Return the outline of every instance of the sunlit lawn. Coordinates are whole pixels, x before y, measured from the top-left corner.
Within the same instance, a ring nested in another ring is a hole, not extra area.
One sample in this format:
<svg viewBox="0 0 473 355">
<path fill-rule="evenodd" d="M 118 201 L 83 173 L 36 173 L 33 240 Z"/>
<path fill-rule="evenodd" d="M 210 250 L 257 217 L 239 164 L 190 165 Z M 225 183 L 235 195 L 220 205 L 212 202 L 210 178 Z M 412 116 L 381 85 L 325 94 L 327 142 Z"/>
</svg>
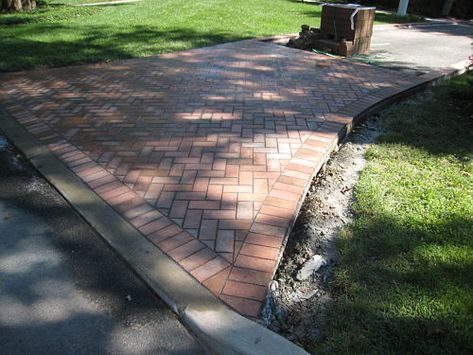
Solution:
<svg viewBox="0 0 473 355">
<path fill-rule="evenodd" d="M 320 344 L 312 344 L 315 353 L 346 354 L 472 354 L 473 348 L 473 80 L 473 73 L 438 86 L 428 97 L 394 107 L 383 123 L 387 131 L 367 152 L 367 166 L 356 188 L 355 222 L 342 233 L 340 244 L 341 262 L 336 273 L 333 289 L 336 300 L 332 307 L 328 323 L 324 330 L 325 340 Z"/>
<path fill-rule="evenodd" d="M 239 0 L 144 0 L 133 4 L 82 8 L 57 5 L 39 9 L 36 14 L 20 15 L 0 15 L 0 23 L 19 23 L 0 26 L 0 47 L 2 51 L 0 58 L 0 71 L 24 69 L 36 66 L 55 66 L 87 62 L 95 62 L 123 58 L 138 57 L 209 45 L 253 37 L 297 32 L 303 22 L 316 26 L 319 22 L 320 7 L 286 0 L 255 0 L 251 1 Z M 63 3 L 67 0 L 57 0 Z"/>
<path fill-rule="evenodd" d="M 58 66 L 88 62 L 97 62 L 124 58 L 139 57 L 191 48 L 206 46 L 218 43 L 262 36 L 286 34 L 299 32 L 301 23 L 319 27 L 321 7 L 293 0 L 147 0 L 133 3 L 109 6 L 75 7 L 78 3 L 95 2 L 100 0 L 43 0 L 33 14 L 0 14 L 0 71 L 12 71 L 41 66 Z M 395 18 L 381 14 L 378 21 L 387 22 L 398 21 Z"/>
</svg>

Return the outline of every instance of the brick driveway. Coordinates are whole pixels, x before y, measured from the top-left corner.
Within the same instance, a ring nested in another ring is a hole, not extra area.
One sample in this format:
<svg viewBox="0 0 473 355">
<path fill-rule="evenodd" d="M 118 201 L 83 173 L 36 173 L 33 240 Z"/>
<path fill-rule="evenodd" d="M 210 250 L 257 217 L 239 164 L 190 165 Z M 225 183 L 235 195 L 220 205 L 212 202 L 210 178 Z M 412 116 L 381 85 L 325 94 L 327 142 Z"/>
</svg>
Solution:
<svg viewBox="0 0 473 355">
<path fill-rule="evenodd" d="M 396 73 L 362 65 L 324 59 L 313 54 L 255 41 L 244 41 L 143 59 L 125 61 L 102 65 L 82 66 L 9 74 L 1 77 L 0 104 L 124 218 L 224 302 L 248 317 L 258 317 L 266 291 L 308 185 L 333 148 L 337 134 L 351 119 L 342 112 L 348 107 L 355 108 L 360 100 L 377 101 L 376 93 L 409 80 Z"/>
</svg>

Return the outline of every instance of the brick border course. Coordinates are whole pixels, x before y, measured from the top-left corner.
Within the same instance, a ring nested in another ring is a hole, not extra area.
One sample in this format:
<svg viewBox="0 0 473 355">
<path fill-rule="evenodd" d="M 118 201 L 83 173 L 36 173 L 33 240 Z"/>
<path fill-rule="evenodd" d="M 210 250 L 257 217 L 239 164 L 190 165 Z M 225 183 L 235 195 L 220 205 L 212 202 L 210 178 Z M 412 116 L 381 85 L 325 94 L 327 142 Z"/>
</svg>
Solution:
<svg viewBox="0 0 473 355">
<path fill-rule="evenodd" d="M 127 222 L 99 197 L 79 178 L 38 141 L 32 136 L 6 112 L 0 106 L 0 128 L 14 144 L 46 178 L 73 206 L 110 246 L 115 249 L 152 290 L 158 294 L 179 317 L 182 323 L 198 338 L 200 342 L 210 353 L 247 354 L 307 354 L 304 350 L 253 322 L 248 320 L 227 308 L 169 258 L 144 238 Z M 130 211 L 130 219 L 134 215 L 147 212 L 146 208 L 139 206 Z"/>
<path fill-rule="evenodd" d="M 141 170 L 129 170 L 122 166 L 124 179 L 123 184 L 106 168 L 97 163 L 94 157 L 70 144 L 67 136 L 62 136 L 34 114 L 14 104 L 8 106 L 18 121 L 45 145 L 85 183 L 120 214 L 144 236 L 176 262 L 218 297 L 241 313 L 251 318 L 257 318 L 266 293 L 261 290 L 268 285 L 275 271 L 287 239 L 312 178 L 320 169 L 339 142 L 351 129 L 355 121 L 384 106 L 390 102 L 440 77 L 453 74 L 454 70 L 431 73 L 409 80 L 403 79 L 395 85 L 377 91 L 341 108 L 336 113 L 325 113 L 316 130 L 304 137 L 304 142 L 287 161 L 281 173 L 274 174 L 257 170 L 258 165 L 243 167 L 241 171 L 231 171 L 223 159 L 215 159 L 212 164 L 197 163 L 191 157 L 182 161 L 183 165 L 201 171 L 208 171 L 208 177 L 182 177 L 196 182 L 192 185 L 181 184 L 187 182 L 173 177 L 158 177 L 141 179 L 143 188 L 132 190 L 125 184 L 136 183 L 140 178 Z M 162 206 L 170 209 L 169 217 L 154 209 L 145 198 L 152 184 L 164 184 L 171 184 L 164 187 L 171 190 L 157 202 Z M 272 186 L 267 192 L 258 194 L 245 188 L 250 181 L 259 178 L 272 177 Z M 190 202 L 174 199 L 176 191 L 180 194 L 206 193 L 207 201 L 196 195 Z M 233 201 L 234 210 L 221 209 L 220 202 L 223 193 Z M 203 240 L 195 240 L 194 235 L 198 230 L 205 231 Z M 160 147 L 157 151 L 168 152 L 172 150 Z M 198 53 L 205 50 L 197 49 L 188 52 Z M 162 56 L 172 58 L 180 53 Z M 107 156 L 101 156 L 102 161 L 107 161 Z M 291 142 L 291 134 L 286 141 Z M 214 146 L 211 140 L 207 145 Z"/>
</svg>

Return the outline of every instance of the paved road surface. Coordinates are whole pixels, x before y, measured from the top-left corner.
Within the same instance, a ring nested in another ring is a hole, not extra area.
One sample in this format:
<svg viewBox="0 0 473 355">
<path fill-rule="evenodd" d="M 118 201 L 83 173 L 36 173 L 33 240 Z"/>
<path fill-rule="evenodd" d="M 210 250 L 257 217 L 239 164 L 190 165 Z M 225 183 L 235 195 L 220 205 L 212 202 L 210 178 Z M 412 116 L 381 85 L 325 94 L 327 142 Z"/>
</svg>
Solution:
<svg viewBox="0 0 473 355">
<path fill-rule="evenodd" d="M 0 344 L 1 354 L 96 354 L 103 353 L 126 354 L 202 354 L 200 347 L 161 300 L 155 297 L 95 233 L 47 183 L 32 170 L 6 146 L 4 138 L 0 135 Z"/>
<path fill-rule="evenodd" d="M 406 70 L 416 70 L 424 72 L 434 69 L 448 66 L 457 62 L 463 61 L 473 54 L 473 24 L 437 24 L 426 26 L 418 26 L 410 28 L 390 28 L 376 27 L 372 38 L 371 55 L 381 62 L 384 67 L 399 68 Z"/>
</svg>

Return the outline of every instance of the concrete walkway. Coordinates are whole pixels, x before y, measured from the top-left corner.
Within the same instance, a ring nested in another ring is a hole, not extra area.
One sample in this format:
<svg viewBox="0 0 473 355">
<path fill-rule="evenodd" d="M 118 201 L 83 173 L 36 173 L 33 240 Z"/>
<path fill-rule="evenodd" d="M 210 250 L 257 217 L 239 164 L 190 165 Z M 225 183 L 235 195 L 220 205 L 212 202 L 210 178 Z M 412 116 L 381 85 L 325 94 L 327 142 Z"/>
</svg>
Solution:
<svg viewBox="0 0 473 355">
<path fill-rule="evenodd" d="M 83 66 L 9 74 L 1 77 L 0 105 L 37 140 L 59 159 L 132 226 L 221 300 L 248 318 L 258 318 L 270 282 L 301 203 L 312 178 L 318 171 L 356 116 L 376 103 L 438 76 L 416 77 L 362 64 L 330 60 L 313 54 L 256 41 L 242 41 L 213 47 L 103 65 Z"/>
</svg>

